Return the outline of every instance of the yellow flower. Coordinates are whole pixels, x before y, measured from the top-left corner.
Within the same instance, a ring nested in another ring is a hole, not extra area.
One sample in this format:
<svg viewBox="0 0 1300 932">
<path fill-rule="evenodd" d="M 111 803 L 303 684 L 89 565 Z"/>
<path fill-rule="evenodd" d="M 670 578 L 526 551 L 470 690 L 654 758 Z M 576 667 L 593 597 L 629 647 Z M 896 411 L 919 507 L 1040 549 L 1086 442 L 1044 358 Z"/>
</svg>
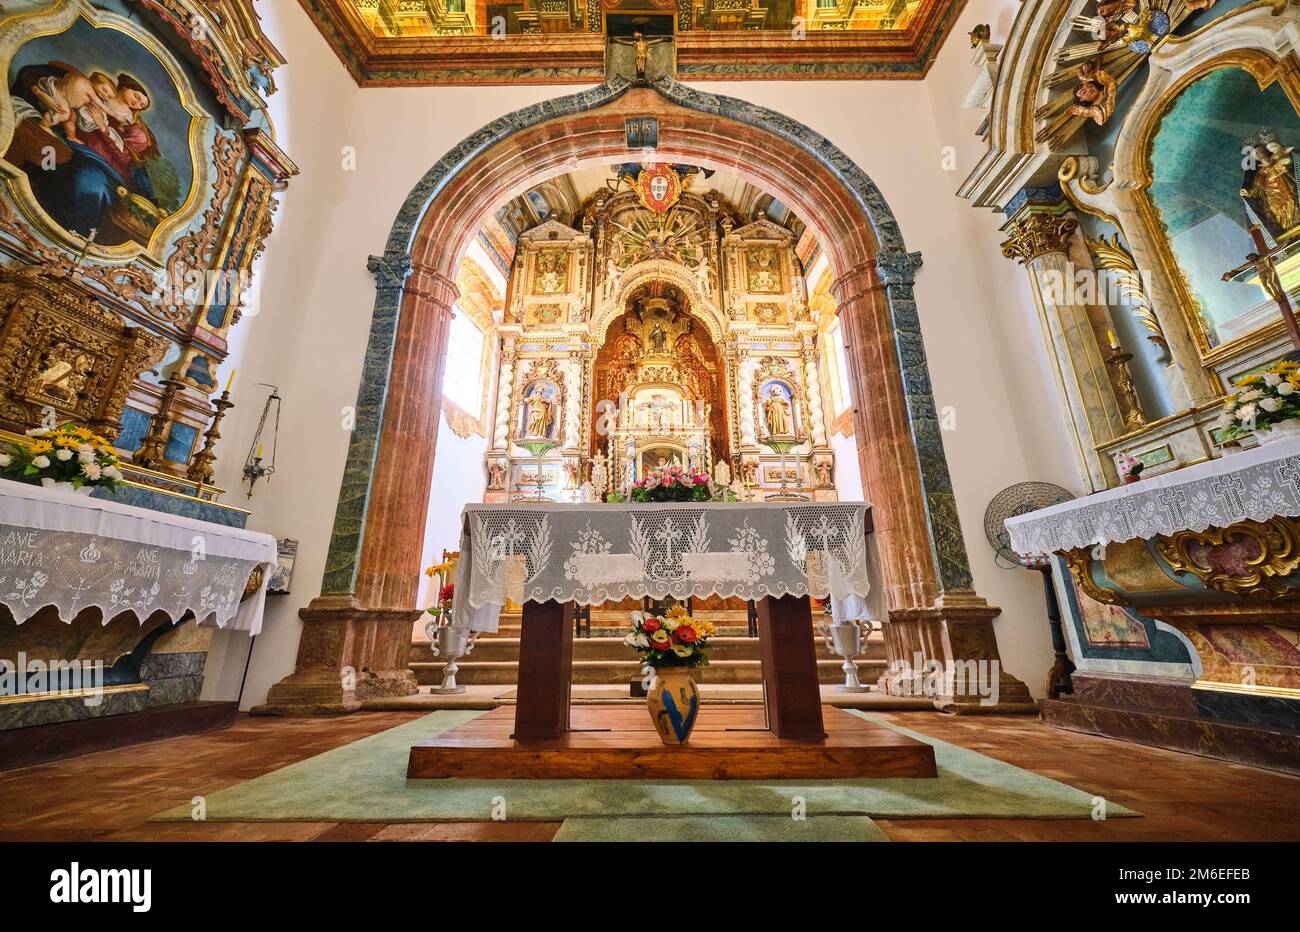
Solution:
<svg viewBox="0 0 1300 932">
<path fill-rule="evenodd" d="M 691 624 L 699 636 L 706 638 L 714 636 L 717 630 L 714 624 L 706 620 L 698 618 L 693 618 Z"/>
<path fill-rule="evenodd" d="M 27 445 L 30 452 L 35 455 L 51 452 L 53 449 L 53 444 L 48 440 L 41 439 L 29 441 Z"/>
</svg>

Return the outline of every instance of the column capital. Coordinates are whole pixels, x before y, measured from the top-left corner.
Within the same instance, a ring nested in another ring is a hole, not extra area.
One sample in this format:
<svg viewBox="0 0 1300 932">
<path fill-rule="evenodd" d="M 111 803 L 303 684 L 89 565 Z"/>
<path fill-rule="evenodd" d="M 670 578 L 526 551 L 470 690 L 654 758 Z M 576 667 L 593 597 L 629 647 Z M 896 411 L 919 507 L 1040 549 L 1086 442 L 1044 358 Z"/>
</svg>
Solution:
<svg viewBox="0 0 1300 932">
<path fill-rule="evenodd" d="M 893 286 L 910 286 L 914 284 L 916 271 L 922 266 L 921 252 L 904 253 L 900 252 L 878 256 L 874 262 L 863 263 L 836 277 L 829 287 L 838 305 L 846 305 L 880 289 Z"/>
<path fill-rule="evenodd" d="M 1027 202 L 1015 212 L 1010 221 L 1001 229 L 1009 236 L 1000 246 L 1004 257 L 1018 260 L 1026 265 L 1043 256 L 1052 253 L 1066 253 L 1069 235 L 1078 227 L 1078 221 L 1067 203 L 1059 202 L 1052 204 Z"/>
<path fill-rule="evenodd" d="M 428 299 L 449 310 L 459 295 L 459 288 L 455 281 L 428 267 L 415 265 L 412 269 L 405 286 L 407 292 L 416 296 Z"/>
<path fill-rule="evenodd" d="M 382 289 L 402 288 L 412 269 L 412 260 L 410 255 L 405 253 L 387 253 L 380 256 L 369 256 L 367 263 L 367 268 L 375 278 L 377 288 Z"/>
</svg>

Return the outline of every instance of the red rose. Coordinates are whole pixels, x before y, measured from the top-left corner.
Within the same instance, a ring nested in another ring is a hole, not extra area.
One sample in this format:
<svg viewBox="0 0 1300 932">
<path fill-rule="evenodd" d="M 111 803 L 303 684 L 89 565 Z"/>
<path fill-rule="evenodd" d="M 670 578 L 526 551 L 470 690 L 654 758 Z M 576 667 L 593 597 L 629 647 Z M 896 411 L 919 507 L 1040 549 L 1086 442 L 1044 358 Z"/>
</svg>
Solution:
<svg viewBox="0 0 1300 932">
<path fill-rule="evenodd" d="M 661 642 L 651 641 L 650 643 L 652 648 L 662 651 L 671 651 L 672 645 L 671 639 L 667 641 Z"/>
<path fill-rule="evenodd" d="M 652 618 L 645 621 L 642 626 L 642 630 L 647 633 L 652 633 L 660 629 L 661 626 L 658 620 Z"/>
<path fill-rule="evenodd" d="M 686 644 L 690 644 L 694 643 L 697 637 L 697 632 L 693 628 L 683 625 L 678 627 L 674 633 L 674 637 L 681 643 Z"/>
</svg>

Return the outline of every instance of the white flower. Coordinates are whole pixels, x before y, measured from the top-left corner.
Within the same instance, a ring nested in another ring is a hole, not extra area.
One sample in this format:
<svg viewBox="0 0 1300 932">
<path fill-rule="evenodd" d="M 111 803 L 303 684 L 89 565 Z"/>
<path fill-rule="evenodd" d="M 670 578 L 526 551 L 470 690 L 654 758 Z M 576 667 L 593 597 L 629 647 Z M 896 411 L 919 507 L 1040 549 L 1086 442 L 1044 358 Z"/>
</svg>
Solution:
<svg viewBox="0 0 1300 932">
<path fill-rule="evenodd" d="M 1265 411 L 1271 413 L 1277 411 L 1281 406 L 1281 402 L 1274 398 L 1264 398 L 1259 401 L 1259 407 Z"/>
<path fill-rule="evenodd" d="M 0 454 L 0 467 L 7 467 L 11 465 L 13 461 L 11 454 Z"/>
<path fill-rule="evenodd" d="M 84 450 L 78 453 L 78 459 L 81 464 L 90 464 L 95 462 L 95 455 L 93 450 Z"/>
<path fill-rule="evenodd" d="M 1264 373 L 1263 378 L 1265 384 L 1271 387 L 1276 386 L 1282 381 L 1282 376 L 1277 373 Z"/>
<path fill-rule="evenodd" d="M 642 632 L 636 632 L 634 636 L 634 646 L 643 649 L 648 649 L 649 645 L 649 638 Z"/>
<path fill-rule="evenodd" d="M 1284 397 L 1292 394 L 1295 390 L 1295 386 L 1289 382 L 1282 382 L 1276 387 L 1277 394 Z"/>
<path fill-rule="evenodd" d="M 102 468 L 102 474 L 106 477 L 114 479 L 117 479 L 121 477 L 121 471 L 114 465 L 110 465 Z"/>
<path fill-rule="evenodd" d="M 97 480 L 101 477 L 101 468 L 98 464 L 92 463 L 85 463 L 82 467 L 82 472 L 88 479 Z"/>
<path fill-rule="evenodd" d="M 664 630 L 670 633 L 676 630 L 680 623 L 675 618 L 669 617 L 664 617 L 662 626 Z"/>
<path fill-rule="evenodd" d="M 43 469 L 48 468 L 51 464 L 50 459 L 44 455 L 39 455 L 33 458 L 32 463 L 35 466 L 39 469 Z"/>
<path fill-rule="evenodd" d="M 61 462 L 65 462 L 71 459 L 73 455 L 73 451 L 66 449 L 60 449 L 56 451 L 56 458 Z"/>
<path fill-rule="evenodd" d="M 1257 408 L 1255 404 L 1245 404 L 1238 408 L 1236 412 L 1237 419 L 1244 422 L 1254 419 L 1257 413 Z"/>
<path fill-rule="evenodd" d="M 31 437 L 43 437 L 50 433 L 50 428 L 42 427 L 28 429 L 25 433 L 25 435 Z"/>
<path fill-rule="evenodd" d="M 1262 397 L 1263 391 L 1259 389 L 1251 389 L 1238 396 L 1238 402 L 1243 403 L 1250 402 Z"/>
</svg>

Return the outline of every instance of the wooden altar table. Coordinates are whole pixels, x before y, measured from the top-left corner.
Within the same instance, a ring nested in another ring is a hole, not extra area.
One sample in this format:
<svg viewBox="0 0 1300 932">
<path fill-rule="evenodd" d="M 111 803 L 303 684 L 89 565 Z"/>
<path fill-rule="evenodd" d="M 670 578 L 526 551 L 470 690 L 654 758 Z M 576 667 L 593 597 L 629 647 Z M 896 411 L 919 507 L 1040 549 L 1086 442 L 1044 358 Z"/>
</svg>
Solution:
<svg viewBox="0 0 1300 932">
<path fill-rule="evenodd" d="M 456 605 L 469 604 L 455 622 L 477 630 L 493 630 L 504 598 L 523 603 L 516 709 L 502 708 L 411 749 L 407 776 L 499 778 L 630 777 L 764 779 L 794 776 L 825 779 L 870 776 L 936 776 L 932 747 L 838 710 L 822 711 L 809 592 L 830 597 L 838 609 L 859 617 L 867 590 L 866 536 L 873 526 L 865 503 L 786 504 L 526 505 L 467 505 L 456 589 Z M 692 739 L 683 747 L 664 747 L 643 706 L 570 708 L 574 603 L 593 604 L 631 596 L 686 598 L 711 592 L 756 600 L 765 698 L 765 709 L 702 706 Z"/>
</svg>

